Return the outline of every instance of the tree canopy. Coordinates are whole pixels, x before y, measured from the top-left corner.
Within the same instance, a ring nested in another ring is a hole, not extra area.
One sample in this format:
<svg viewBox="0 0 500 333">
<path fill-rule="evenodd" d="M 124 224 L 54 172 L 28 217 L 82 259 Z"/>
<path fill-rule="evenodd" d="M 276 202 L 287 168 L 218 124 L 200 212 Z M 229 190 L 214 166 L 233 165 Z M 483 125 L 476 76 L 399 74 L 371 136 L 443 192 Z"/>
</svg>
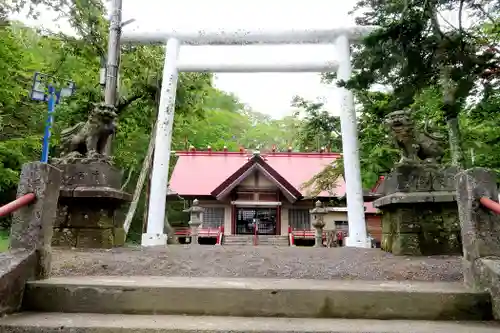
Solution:
<svg viewBox="0 0 500 333">
<path fill-rule="evenodd" d="M 358 125 L 363 184 L 367 187 L 373 183 L 375 177 L 389 172 L 397 155 L 383 127 L 383 117 L 394 110 L 410 109 L 418 127 L 423 127 L 426 121 L 432 124 L 434 130 L 443 133 L 450 143 L 444 161 L 461 167 L 480 166 L 498 169 L 498 132 L 494 129 L 500 117 L 498 104 L 500 65 L 500 51 L 498 44 L 500 36 L 499 2 L 491 0 L 359 0 L 353 10 L 357 24 L 379 27 L 359 44 L 352 47 L 353 76 L 346 82 L 335 82 L 353 91 L 357 101 Z M 341 160 L 315 177 L 318 192 L 343 174 Z M 322 80 L 333 84 L 336 78 L 335 73 L 325 73 Z M 390 92 L 376 92 L 376 86 L 384 86 Z M 318 114 L 311 124 L 327 120 Z"/>
</svg>

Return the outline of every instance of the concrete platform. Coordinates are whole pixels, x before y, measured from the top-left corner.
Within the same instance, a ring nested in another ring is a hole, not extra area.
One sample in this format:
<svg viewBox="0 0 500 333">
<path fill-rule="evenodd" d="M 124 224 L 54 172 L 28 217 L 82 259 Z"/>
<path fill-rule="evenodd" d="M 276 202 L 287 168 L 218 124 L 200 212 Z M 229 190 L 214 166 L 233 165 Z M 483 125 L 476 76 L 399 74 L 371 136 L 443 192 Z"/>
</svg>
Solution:
<svg viewBox="0 0 500 333">
<path fill-rule="evenodd" d="M 59 333 L 63 332 L 82 333 L 186 333 L 215 333 L 229 332 L 236 333 L 290 333 L 294 332 L 311 333 L 438 333 L 498 333 L 500 329 L 495 323 L 475 322 L 443 322 L 421 321 L 400 321 L 332 319 L 276 318 L 211 317 L 151 315 L 77 314 L 49 313 L 20 313 L 0 320 L 0 331 L 4 333 Z"/>
<path fill-rule="evenodd" d="M 29 311 L 80 313 L 125 314 L 163 314 L 259 317 L 345 318 L 378 319 L 465 320 L 487 320 L 491 318 L 491 302 L 489 294 L 465 289 L 461 283 L 429 282 L 361 281 L 270 279 L 210 278 L 164 277 L 145 276 L 137 277 L 111 277 L 76 277 L 56 278 L 28 283 L 25 295 L 24 308 Z"/>
</svg>

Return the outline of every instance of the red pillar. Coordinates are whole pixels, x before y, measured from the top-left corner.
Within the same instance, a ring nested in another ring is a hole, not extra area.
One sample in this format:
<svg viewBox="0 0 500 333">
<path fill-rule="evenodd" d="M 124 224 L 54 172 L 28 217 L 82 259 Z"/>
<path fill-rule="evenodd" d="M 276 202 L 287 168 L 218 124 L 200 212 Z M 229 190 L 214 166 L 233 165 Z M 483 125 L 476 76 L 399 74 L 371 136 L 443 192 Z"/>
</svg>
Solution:
<svg viewBox="0 0 500 333">
<path fill-rule="evenodd" d="M 280 205 L 278 206 L 277 207 L 276 221 L 277 235 L 281 235 L 281 205 Z"/>
<path fill-rule="evenodd" d="M 236 207 L 233 203 L 233 205 L 231 205 L 231 235 L 237 234 L 236 233 Z"/>
<path fill-rule="evenodd" d="M 281 205 L 279 205 L 278 207 L 277 205 L 276 223 L 276 227 L 277 231 L 276 233 L 277 235 L 281 235 Z M 278 189 L 277 196 L 277 201 L 281 202 L 281 193 Z"/>
</svg>

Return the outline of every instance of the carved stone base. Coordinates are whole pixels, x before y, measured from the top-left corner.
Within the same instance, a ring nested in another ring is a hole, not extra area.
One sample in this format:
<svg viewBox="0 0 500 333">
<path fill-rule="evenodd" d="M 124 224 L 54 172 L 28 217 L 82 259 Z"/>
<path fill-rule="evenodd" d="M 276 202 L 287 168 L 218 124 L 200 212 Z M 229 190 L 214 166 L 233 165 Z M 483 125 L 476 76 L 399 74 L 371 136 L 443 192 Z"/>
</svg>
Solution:
<svg viewBox="0 0 500 333">
<path fill-rule="evenodd" d="M 56 166 L 66 165 L 85 164 L 104 164 L 113 165 L 113 159 L 112 157 L 96 153 L 90 153 L 89 156 L 85 156 L 78 152 L 71 152 L 61 157 L 52 159 L 52 164 Z"/>
<path fill-rule="evenodd" d="M 131 200 L 130 194 L 124 192 L 119 189 L 122 175 L 120 171 L 105 163 L 87 163 L 87 161 L 78 161 L 78 163 L 57 165 L 63 172 L 63 178 L 58 205 L 58 216 L 56 220 L 53 241 L 53 246 L 64 246 L 90 248 L 109 248 L 117 246 L 123 246 L 125 241 L 125 233 L 122 227 L 124 220 L 124 214 L 120 209 L 122 204 Z"/>
<path fill-rule="evenodd" d="M 430 167 L 426 165 L 404 165 L 395 168 L 394 172 L 389 175 L 383 185 L 384 196 L 374 202 L 374 206 L 382 210 L 382 249 L 397 255 L 429 255 L 462 254 L 460 226 L 456 201 L 456 192 L 454 188 L 454 178 L 457 168 L 446 168 Z"/>
</svg>

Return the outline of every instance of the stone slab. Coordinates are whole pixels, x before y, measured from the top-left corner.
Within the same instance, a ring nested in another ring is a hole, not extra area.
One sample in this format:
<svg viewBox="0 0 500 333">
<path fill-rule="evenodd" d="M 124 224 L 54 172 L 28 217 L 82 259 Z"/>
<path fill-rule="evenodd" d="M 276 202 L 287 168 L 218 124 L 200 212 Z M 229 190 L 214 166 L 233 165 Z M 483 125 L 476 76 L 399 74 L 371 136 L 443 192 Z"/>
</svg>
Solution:
<svg viewBox="0 0 500 333">
<path fill-rule="evenodd" d="M 493 316 L 496 320 L 500 320 L 500 257 L 487 257 L 475 261 L 470 269 L 465 269 L 465 274 L 470 273 L 474 274 L 476 283 L 474 287 L 480 290 L 486 290 L 491 294 Z M 464 260 L 464 265 L 471 265 L 471 261 Z"/>
<path fill-rule="evenodd" d="M 401 321 L 330 319 L 282 318 L 252 318 L 230 317 L 190 316 L 160 315 L 128 315 L 96 314 L 30 313 L 21 313 L 0 320 L 0 331 L 7 333 L 60 333 L 62 328 L 73 333 L 199 333 L 251 333 L 295 333 L 299 332 L 306 333 L 410 333 L 472 333 L 497 333 L 500 328 L 498 324 L 487 322 L 443 322 L 421 321 Z"/>
<path fill-rule="evenodd" d="M 121 228 L 55 228 L 52 243 L 53 246 L 86 248 L 104 248 L 108 249 L 117 246 L 123 246 L 125 234 L 119 230 Z M 115 237 L 117 234 L 118 238 Z"/>
<path fill-rule="evenodd" d="M 433 192 L 413 192 L 411 193 L 399 192 L 388 195 L 374 201 L 373 204 L 374 207 L 379 208 L 390 205 L 399 204 L 408 204 L 429 203 L 433 203 L 456 202 L 456 196 L 455 192 L 447 191 L 435 191 Z"/>
<path fill-rule="evenodd" d="M 75 204 L 70 211 L 68 219 L 68 224 L 70 227 L 81 228 L 113 228 L 115 221 L 114 222 L 115 209 L 111 208 L 102 208 L 101 209 L 102 205 L 96 205 L 84 207 L 83 205 L 76 206 Z"/>
<path fill-rule="evenodd" d="M 81 163 L 61 164 L 56 166 L 63 172 L 62 187 L 68 188 L 72 188 L 80 186 L 88 186 L 121 188 L 122 171 L 106 163 L 99 163 L 95 162 L 93 163 Z"/>
<path fill-rule="evenodd" d="M 61 197 L 84 198 L 102 198 L 118 200 L 123 201 L 132 201 L 132 195 L 128 193 L 115 188 L 110 187 L 84 186 L 77 186 L 75 187 L 61 187 Z"/>
<path fill-rule="evenodd" d="M 26 281 L 33 278 L 36 274 L 37 256 L 34 250 L 20 250 L 10 250 L 0 254 L 0 315 L 17 311 L 21 308 L 23 294 Z"/>
<path fill-rule="evenodd" d="M 78 229 L 77 234 L 77 238 L 76 247 L 83 248 L 112 248 L 114 245 L 114 239 L 113 228 L 107 229 Z"/>
<path fill-rule="evenodd" d="M 30 311 L 103 313 L 116 314 L 171 314 L 196 315 L 286 317 L 321 318 L 336 318 L 450 320 L 461 319 L 482 320 L 491 318 L 491 307 L 490 296 L 485 292 L 469 290 L 464 288 L 461 283 L 372 281 L 307 280 L 275 279 L 156 277 L 85 277 L 52 278 L 47 280 L 28 282 L 25 297 L 25 309 Z"/>
<path fill-rule="evenodd" d="M 125 245 L 127 235 L 124 228 L 114 228 L 113 231 L 114 240 L 114 244 L 112 244 L 116 247 L 120 247 Z"/>
<path fill-rule="evenodd" d="M 418 164 L 404 164 L 396 165 L 390 174 L 385 177 L 384 181 L 379 188 L 377 194 L 388 195 L 399 192 L 409 193 L 418 192 L 451 191 L 455 191 L 455 184 L 454 180 L 455 176 L 459 171 L 458 168 L 452 166 L 432 165 L 416 163 Z"/>
<path fill-rule="evenodd" d="M 36 198 L 34 202 L 18 209 L 12 213 L 12 223 L 10 235 L 10 249 L 17 249 L 36 250 L 37 259 L 36 268 L 36 274 L 35 278 L 44 278 L 50 275 L 51 261 L 51 239 L 53 235 L 53 226 L 57 217 L 57 204 L 59 197 L 59 190 L 61 182 L 61 173 L 59 169 L 45 163 L 37 162 L 23 164 L 22 168 L 17 193 L 18 198 L 28 193 L 34 193 Z"/>
<path fill-rule="evenodd" d="M 72 247 L 76 247 L 77 235 L 77 229 L 65 228 L 55 228 L 52 240 L 52 245 L 55 246 Z"/>
</svg>

